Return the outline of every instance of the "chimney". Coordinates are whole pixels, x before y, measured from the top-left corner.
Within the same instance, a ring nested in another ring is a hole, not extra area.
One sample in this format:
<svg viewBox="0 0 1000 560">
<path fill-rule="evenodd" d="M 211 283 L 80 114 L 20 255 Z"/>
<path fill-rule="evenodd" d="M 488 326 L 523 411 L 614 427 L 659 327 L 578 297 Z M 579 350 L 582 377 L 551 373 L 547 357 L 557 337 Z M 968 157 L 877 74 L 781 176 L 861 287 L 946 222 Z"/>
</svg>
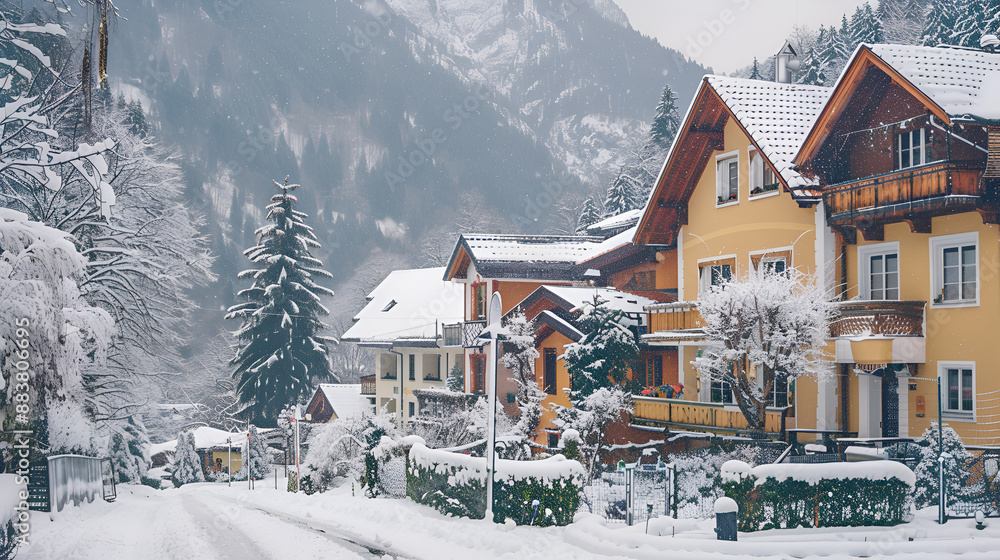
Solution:
<svg viewBox="0 0 1000 560">
<path fill-rule="evenodd" d="M 798 55 L 788 41 L 786 41 L 775 57 L 775 81 L 779 83 L 792 83 L 792 72 L 798 69 L 800 62 L 794 58 Z"/>
</svg>

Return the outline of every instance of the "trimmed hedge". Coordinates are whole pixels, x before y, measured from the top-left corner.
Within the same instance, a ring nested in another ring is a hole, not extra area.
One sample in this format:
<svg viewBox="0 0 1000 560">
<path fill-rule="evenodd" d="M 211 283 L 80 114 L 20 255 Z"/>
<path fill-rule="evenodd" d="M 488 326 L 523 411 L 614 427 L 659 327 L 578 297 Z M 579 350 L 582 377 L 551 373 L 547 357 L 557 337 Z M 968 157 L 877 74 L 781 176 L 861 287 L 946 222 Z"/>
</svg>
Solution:
<svg viewBox="0 0 1000 560">
<path fill-rule="evenodd" d="M 533 512 L 532 501 L 537 499 L 540 503 L 534 526 L 569 525 L 579 506 L 580 485 L 584 472 L 579 463 L 557 456 L 549 459 L 538 461 L 521 461 L 497 460 L 497 478 L 494 485 L 494 522 L 501 523 L 510 518 L 519 525 L 531 524 Z M 429 449 L 422 445 L 414 445 L 407 458 L 407 495 L 416 502 L 428 505 L 448 515 L 482 519 L 486 508 L 486 459 Z"/>
<path fill-rule="evenodd" d="M 846 465 L 842 463 L 812 465 L 796 465 L 797 469 L 753 469 L 741 477 L 727 477 L 724 471 L 722 488 L 726 496 L 735 500 L 739 507 L 739 530 L 745 532 L 778 528 L 823 527 L 893 526 L 907 521 L 911 512 L 913 489 L 912 473 L 903 465 L 896 463 L 891 464 L 907 471 L 909 475 L 901 471 L 898 476 L 884 473 L 880 476 L 851 476 L 835 472 L 844 469 L 833 465 Z M 801 476 L 802 470 L 813 471 L 806 476 Z M 785 465 L 767 465 L 767 467 L 782 467 Z"/>
</svg>

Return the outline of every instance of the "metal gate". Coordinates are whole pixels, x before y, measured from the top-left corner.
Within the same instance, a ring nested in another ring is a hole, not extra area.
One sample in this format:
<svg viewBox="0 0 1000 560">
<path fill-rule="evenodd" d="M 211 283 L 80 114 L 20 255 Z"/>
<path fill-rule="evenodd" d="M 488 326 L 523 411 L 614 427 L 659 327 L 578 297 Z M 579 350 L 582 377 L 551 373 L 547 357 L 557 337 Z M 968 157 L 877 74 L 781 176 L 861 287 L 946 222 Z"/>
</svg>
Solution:
<svg viewBox="0 0 1000 560">
<path fill-rule="evenodd" d="M 29 509 L 31 510 L 49 512 L 51 508 L 48 469 L 48 460 L 44 460 L 31 463 L 29 467 L 29 476 L 27 485 Z"/>
<path fill-rule="evenodd" d="M 656 465 L 637 466 L 633 465 L 620 465 L 615 470 L 603 473 L 588 486 L 583 489 L 582 503 L 590 512 L 602 516 L 609 522 L 631 525 L 644 522 L 651 517 L 676 515 L 676 506 L 674 485 L 675 473 L 673 466 L 660 463 Z"/>
<path fill-rule="evenodd" d="M 882 423 L 881 437 L 888 438 L 899 437 L 899 394 L 898 390 L 899 384 L 895 371 L 891 368 L 886 368 L 881 376 L 881 399 Z"/>
</svg>

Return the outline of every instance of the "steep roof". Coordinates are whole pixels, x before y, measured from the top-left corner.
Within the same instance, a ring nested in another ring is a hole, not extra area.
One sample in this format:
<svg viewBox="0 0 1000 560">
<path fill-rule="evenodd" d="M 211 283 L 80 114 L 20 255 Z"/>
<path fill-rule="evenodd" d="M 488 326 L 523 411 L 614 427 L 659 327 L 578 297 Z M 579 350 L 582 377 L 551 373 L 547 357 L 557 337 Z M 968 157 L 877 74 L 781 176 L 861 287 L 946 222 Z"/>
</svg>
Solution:
<svg viewBox="0 0 1000 560">
<path fill-rule="evenodd" d="M 589 226 L 585 230 L 592 235 L 606 235 L 606 232 L 619 232 L 635 225 L 641 217 L 643 210 L 641 208 L 624 212 L 620 214 L 608 217 Z"/>
<path fill-rule="evenodd" d="M 442 280 L 445 268 L 433 268 L 392 271 L 367 297 L 368 303 L 354 318 L 355 323 L 341 336 L 342 340 L 350 342 L 389 343 L 404 340 L 434 340 L 440 330 L 440 324 L 461 322 L 464 312 L 463 289 L 461 285 Z"/>
<path fill-rule="evenodd" d="M 832 91 L 831 87 L 781 83 L 710 75 L 707 80 L 763 153 L 782 177 L 790 189 L 813 184 L 791 168 L 793 159 Z"/>
<path fill-rule="evenodd" d="M 792 169 L 791 161 L 822 109 L 832 88 L 709 75 L 705 77 L 685 115 L 638 226 L 634 242 L 642 244 L 674 244 L 678 227 L 687 223 L 687 202 L 715 151 L 724 150 L 724 128 L 732 117 L 762 154 L 785 188 L 790 190 L 794 196 L 811 195 L 805 191 L 813 182 Z"/>
<path fill-rule="evenodd" d="M 862 45 L 856 49 L 834 87 L 831 95 L 794 158 L 796 164 L 805 164 L 815 156 L 841 116 L 847 111 L 857 93 L 867 99 L 872 95 L 860 87 L 871 69 L 880 71 L 918 100 L 933 114 L 947 124 L 957 121 L 975 122 L 995 124 L 1000 120 L 1000 106 L 996 101 L 1000 96 L 1000 53 L 990 53 L 974 49 L 885 44 Z"/>
<path fill-rule="evenodd" d="M 960 120 L 987 121 L 1000 120 L 1000 53 L 991 53 L 976 49 L 967 49 L 887 44 L 864 46 L 932 100 L 950 117 Z M 855 57 L 863 50 L 859 47 Z"/>
<path fill-rule="evenodd" d="M 320 384 L 316 391 L 317 393 L 322 392 L 324 396 L 338 418 L 343 419 L 371 413 L 371 407 L 366 397 L 361 395 L 361 384 Z"/>
<path fill-rule="evenodd" d="M 494 278 L 518 278 L 548 280 L 574 280 L 578 274 L 577 263 L 602 250 L 604 239 L 600 237 L 584 236 L 520 235 L 490 234 L 461 234 L 446 269 L 445 279 L 465 276 L 469 264 L 474 264 L 478 272 L 484 276 Z"/>
</svg>

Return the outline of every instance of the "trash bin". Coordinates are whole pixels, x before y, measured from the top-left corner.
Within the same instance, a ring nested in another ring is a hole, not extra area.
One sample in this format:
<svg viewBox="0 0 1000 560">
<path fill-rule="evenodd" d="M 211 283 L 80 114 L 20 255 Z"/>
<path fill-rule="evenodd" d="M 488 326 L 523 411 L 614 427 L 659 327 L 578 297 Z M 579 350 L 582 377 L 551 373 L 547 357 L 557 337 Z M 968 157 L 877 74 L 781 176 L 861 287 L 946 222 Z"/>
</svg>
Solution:
<svg viewBox="0 0 1000 560">
<path fill-rule="evenodd" d="M 737 541 L 738 513 L 738 505 L 733 499 L 726 497 L 721 497 L 715 501 L 714 508 L 716 519 L 716 526 L 717 540 Z"/>
</svg>

